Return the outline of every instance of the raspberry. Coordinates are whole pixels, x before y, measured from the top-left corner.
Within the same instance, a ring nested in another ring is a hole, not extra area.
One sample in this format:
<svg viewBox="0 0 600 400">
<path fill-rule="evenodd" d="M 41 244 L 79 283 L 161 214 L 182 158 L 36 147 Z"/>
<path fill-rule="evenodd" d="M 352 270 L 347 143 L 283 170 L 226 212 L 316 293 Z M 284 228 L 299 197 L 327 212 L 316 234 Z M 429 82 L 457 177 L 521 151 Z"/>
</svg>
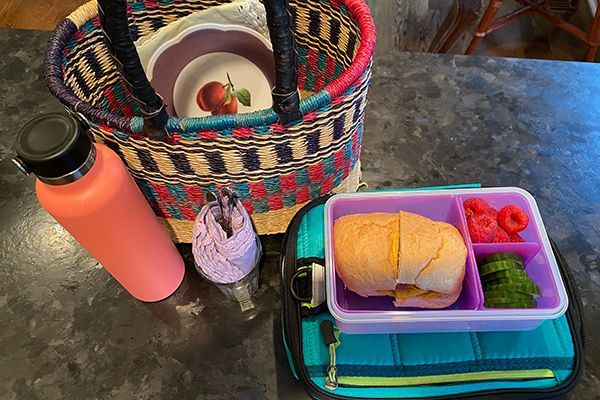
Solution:
<svg viewBox="0 0 600 400">
<path fill-rule="evenodd" d="M 491 216 L 495 219 L 497 219 L 497 215 L 498 211 L 495 209 L 490 207 L 487 211 L 486 214 L 490 215 Z"/>
<path fill-rule="evenodd" d="M 505 243 L 510 242 L 510 238 L 508 234 L 500 227 L 498 227 L 495 235 L 490 242 L 495 243 Z"/>
<path fill-rule="evenodd" d="M 472 242 L 477 243 L 489 243 L 495 235 L 498 227 L 497 221 L 489 215 L 485 214 L 477 214 L 471 216 L 467 221 L 468 227 Z"/>
<path fill-rule="evenodd" d="M 512 242 L 524 242 L 524 240 L 519 234 L 515 233 L 515 234 L 509 236 L 509 241 Z"/>
<path fill-rule="evenodd" d="M 463 204 L 465 212 L 467 218 L 473 216 L 471 215 L 485 214 L 490 208 L 487 202 L 482 199 L 478 198 L 471 198 L 466 200 Z"/>
<path fill-rule="evenodd" d="M 527 227 L 529 222 L 529 218 L 527 214 L 519 207 L 515 205 L 509 205 L 504 207 L 498 212 L 497 219 L 499 225 L 510 235 L 523 231 Z"/>
</svg>

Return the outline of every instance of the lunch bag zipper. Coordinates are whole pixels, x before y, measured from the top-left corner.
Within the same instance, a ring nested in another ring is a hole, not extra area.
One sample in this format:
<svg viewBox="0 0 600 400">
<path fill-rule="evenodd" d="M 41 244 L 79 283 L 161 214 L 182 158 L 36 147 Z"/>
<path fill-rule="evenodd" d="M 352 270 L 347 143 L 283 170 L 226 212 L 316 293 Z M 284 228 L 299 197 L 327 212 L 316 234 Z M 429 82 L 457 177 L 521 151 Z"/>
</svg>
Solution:
<svg viewBox="0 0 600 400">
<path fill-rule="evenodd" d="M 424 385 L 438 385 L 442 384 L 505 381 L 523 381 L 539 379 L 555 379 L 556 377 L 553 371 L 549 369 L 523 370 L 497 371 L 483 371 L 477 372 L 408 377 L 376 377 L 354 376 L 338 376 L 336 364 L 336 348 L 341 342 L 335 331 L 332 320 L 323 320 L 320 325 L 320 329 L 324 342 L 328 349 L 330 363 L 326 370 L 325 387 L 331 391 L 341 387 L 359 388 L 363 387 L 380 388 L 388 388 Z"/>
<path fill-rule="evenodd" d="M 337 395 L 333 393 L 325 391 L 314 383 L 306 370 L 301 349 L 298 344 L 302 342 L 300 309 L 290 298 L 287 283 L 288 278 L 287 267 L 293 268 L 296 257 L 296 245 L 299 225 L 305 214 L 313 208 L 325 203 L 332 195 L 328 195 L 314 200 L 302 207 L 292 219 L 284 237 L 281 254 L 281 282 L 284 289 L 283 313 L 284 341 L 291 354 L 294 369 L 312 397 L 319 399 L 346 400 L 353 400 L 358 398 Z M 582 372 L 582 364 L 581 357 L 584 347 L 584 329 L 582 324 L 581 305 L 581 300 L 574 285 L 571 273 L 566 266 L 566 261 L 553 241 L 551 241 L 553 251 L 558 258 L 558 265 L 564 279 L 569 297 L 572 301 L 566 315 L 570 331 L 574 344 L 574 369 L 570 376 L 559 386 L 546 389 L 498 389 L 454 395 L 431 397 L 436 400 L 447 400 L 476 398 L 497 399 L 514 399 L 516 395 L 520 399 L 545 399 L 562 396 L 570 391 L 577 382 Z M 369 400 L 390 400 L 381 398 L 368 397 Z M 296 337 L 296 341 L 290 340 L 292 334 Z M 291 343 L 295 343 L 295 347 L 289 347 Z M 290 241 L 293 245 L 289 246 Z M 406 398 L 402 400 L 410 400 Z"/>
<path fill-rule="evenodd" d="M 422 385 L 436 385 L 468 383 L 474 383 L 502 381 L 524 381 L 540 379 L 556 379 L 555 373 L 548 369 L 541 369 L 537 370 L 492 371 L 487 371 L 449 375 L 424 376 L 410 377 L 366 377 L 338 376 L 336 383 L 338 387 L 352 387 L 356 388 L 363 387 L 391 388 L 398 387 L 412 387 Z"/>
</svg>

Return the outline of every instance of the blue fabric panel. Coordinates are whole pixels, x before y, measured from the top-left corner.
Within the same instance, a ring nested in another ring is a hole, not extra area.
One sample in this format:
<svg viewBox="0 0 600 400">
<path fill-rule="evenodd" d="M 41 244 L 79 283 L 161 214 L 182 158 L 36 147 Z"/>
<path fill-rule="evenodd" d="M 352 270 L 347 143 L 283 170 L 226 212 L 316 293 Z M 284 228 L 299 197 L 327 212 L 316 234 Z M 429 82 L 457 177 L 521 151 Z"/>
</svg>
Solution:
<svg viewBox="0 0 600 400">
<path fill-rule="evenodd" d="M 297 258 L 315 257 L 320 258 L 324 258 L 324 205 L 320 205 L 313 208 L 305 215 L 300 224 L 299 228 L 297 246 Z"/>
<path fill-rule="evenodd" d="M 550 337 L 555 341 L 557 328 L 562 329 L 567 322 L 564 316 L 555 321 L 547 321 L 534 330 L 526 332 L 509 332 L 500 334 L 496 332 L 470 333 L 389 334 L 358 335 L 340 334 L 340 345 L 336 350 L 337 365 L 340 376 L 415 376 L 460 373 L 483 371 L 541 369 L 564 370 L 573 369 L 573 345 L 569 335 L 569 343 L 553 344 L 544 338 Z M 327 348 L 322 340 L 319 326 L 322 319 L 332 319 L 328 312 L 303 319 L 302 333 L 304 360 L 311 375 L 322 375 L 329 361 Z M 479 351 L 475 338 L 494 351 Z M 512 334 L 519 339 L 511 341 Z"/>
<path fill-rule="evenodd" d="M 435 333 L 430 333 L 426 334 L 402 334 L 392 335 L 397 342 L 397 346 L 400 352 L 400 357 L 403 365 L 429 365 L 439 363 L 457 362 L 466 361 L 472 361 L 476 359 L 471 340 L 471 335 L 468 333 L 447 333 L 443 334 Z"/>
</svg>

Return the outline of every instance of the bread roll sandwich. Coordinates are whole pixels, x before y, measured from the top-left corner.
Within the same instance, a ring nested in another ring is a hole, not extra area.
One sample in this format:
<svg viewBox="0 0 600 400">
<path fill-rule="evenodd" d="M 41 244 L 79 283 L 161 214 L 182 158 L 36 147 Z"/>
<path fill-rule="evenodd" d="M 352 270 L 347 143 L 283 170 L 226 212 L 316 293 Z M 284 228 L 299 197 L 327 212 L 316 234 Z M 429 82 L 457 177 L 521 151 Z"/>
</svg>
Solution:
<svg viewBox="0 0 600 400">
<path fill-rule="evenodd" d="M 395 298 L 395 307 L 442 308 L 452 305 L 460 294 L 464 277 L 467 252 L 462 236 L 454 226 L 444 222 L 436 222 L 419 215 L 402 211 L 396 214 L 384 213 L 358 214 L 343 216 L 335 221 L 333 235 L 336 271 L 347 288 L 362 296 L 374 296 L 389 295 Z"/>
</svg>

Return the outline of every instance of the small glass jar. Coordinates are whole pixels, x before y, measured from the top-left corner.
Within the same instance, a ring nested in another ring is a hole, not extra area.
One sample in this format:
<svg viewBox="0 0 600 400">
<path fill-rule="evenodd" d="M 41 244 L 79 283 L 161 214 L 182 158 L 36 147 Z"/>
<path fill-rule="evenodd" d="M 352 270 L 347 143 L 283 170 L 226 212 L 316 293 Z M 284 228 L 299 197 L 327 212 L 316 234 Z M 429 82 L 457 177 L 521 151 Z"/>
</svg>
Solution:
<svg viewBox="0 0 600 400">
<path fill-rule="evenodd" d="M 229 299 L 238 301 L 242 311 L 248 311 L 255 308 L 252 300 L 252 296 L 258 288 L 259 278 L 259 265 L 262 255 L 262 246 L 258 235 L 256 238 L 257 251 L 254 264 L 248 274 L 236 282 L 226 283 L 216 282 L 204 274 L 201 268 L 196 263 L 195 266 L 199 274 L 212 283 Z"/>
</svg>

